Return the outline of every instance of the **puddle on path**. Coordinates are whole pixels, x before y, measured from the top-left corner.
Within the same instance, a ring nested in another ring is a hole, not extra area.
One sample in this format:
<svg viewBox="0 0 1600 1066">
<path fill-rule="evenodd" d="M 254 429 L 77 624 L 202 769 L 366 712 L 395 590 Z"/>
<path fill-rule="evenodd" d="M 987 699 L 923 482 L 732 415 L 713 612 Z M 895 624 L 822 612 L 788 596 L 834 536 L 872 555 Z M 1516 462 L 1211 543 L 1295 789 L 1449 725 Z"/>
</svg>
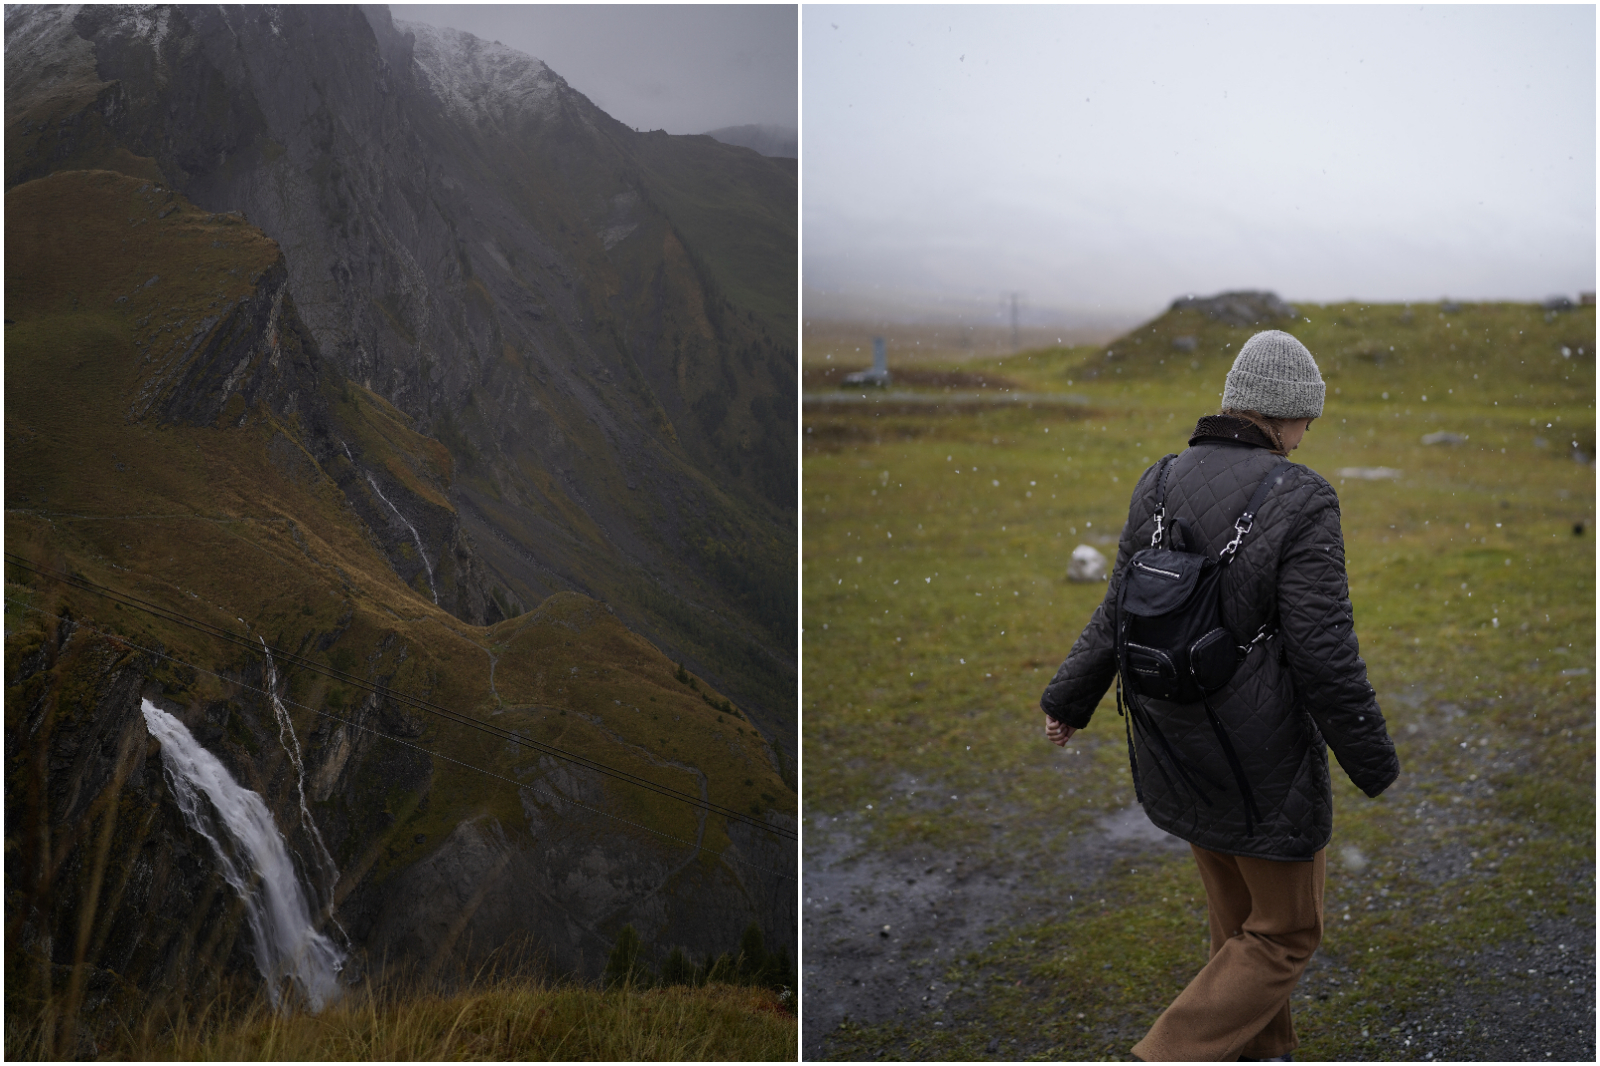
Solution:
<svg viewBox="0 0 1600 1066">
<path fill-rule="evenodd" d="M 802 910 L 804 1022 L 802 1058 L 815 1059 L 827 1056 L 827 1036 L 847 1017 L 854 1023 L 874 1024 L 936 1008 L 952 993 L 940 979 L 951 960 L 987 944 L 992 931 L 1047 918 L 1053 897 L 1088 892 L 1119 857 L 1187 853 L 1188 845 L 1153 826 L 1138 805 L 1101 817 L 1094 835 L 1071 839 L 1042 862 L 1032 855 L 1009 863 L 933 851 L 865 852 L 844 821 L 812 815 L 806 828 Z"/>
</svg>

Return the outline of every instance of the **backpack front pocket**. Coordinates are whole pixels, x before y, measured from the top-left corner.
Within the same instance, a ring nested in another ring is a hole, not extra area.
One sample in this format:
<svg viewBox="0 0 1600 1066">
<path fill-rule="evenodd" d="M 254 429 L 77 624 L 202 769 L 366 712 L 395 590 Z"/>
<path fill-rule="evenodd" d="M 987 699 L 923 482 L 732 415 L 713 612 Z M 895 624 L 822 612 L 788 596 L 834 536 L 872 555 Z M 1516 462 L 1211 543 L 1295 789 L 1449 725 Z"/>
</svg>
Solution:
<svg viewBox="0 0 1600 1066">
<path fill-rule="evenodd" d="M 1207 632 L 1188 649 L 1189 667 L 1194 680 L 1203 693 L 1209 694 L 1225 686 L 1235 674 L 1243 658 L 1238 644 L 1230 631 L 1225 628 L 1218 627 Z"/>
</svg>

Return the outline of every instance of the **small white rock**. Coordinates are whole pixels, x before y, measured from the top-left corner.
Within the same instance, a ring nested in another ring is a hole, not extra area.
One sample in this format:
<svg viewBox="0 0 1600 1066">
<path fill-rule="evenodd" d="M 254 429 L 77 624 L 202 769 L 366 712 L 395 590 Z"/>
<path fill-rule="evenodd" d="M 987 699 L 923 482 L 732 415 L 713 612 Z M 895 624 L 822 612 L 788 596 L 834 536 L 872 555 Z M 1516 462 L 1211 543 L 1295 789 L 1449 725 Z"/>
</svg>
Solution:
<svg viewBox="0 0 1600 1066">
<path fill-rule="evenodd" d="M 1067 571 L 1068 580 L 1080 582 L 1088 582 L 1105 580 L 1107 575 L 1107 564 L 1106 557 L 1096 549 L 1088 545 L 1081 544 L 1074 548 Z"/>
<path fill-rule="evenodd" d="M 1361 480 L 1372 480 L 1395 479 L 1401 477 L 1403 472 L 1397 468 L 1381 467 L 1345 467 L 1337 470 L 1337 477 Z"/>
</svg>

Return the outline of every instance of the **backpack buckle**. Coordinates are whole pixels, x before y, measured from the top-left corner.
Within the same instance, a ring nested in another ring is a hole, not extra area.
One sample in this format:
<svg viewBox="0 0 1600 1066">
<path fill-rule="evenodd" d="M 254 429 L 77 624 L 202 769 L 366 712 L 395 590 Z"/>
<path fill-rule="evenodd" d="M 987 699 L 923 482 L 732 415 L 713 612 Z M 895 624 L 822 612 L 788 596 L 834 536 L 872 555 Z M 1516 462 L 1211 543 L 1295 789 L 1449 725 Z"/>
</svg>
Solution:
<svg viewBox="0 0 1600 1066">
<path fill-rule="evenodd" d="M 1264 622 L 1253 639 L 1247 644 L 1239 646 L 1241 659 L 1248 655 L 1258 643 L 1276 637 L 1276 630 L 1271 629 L 1268 622 Z"/>
<path fill-rule="evenodd" d="M 1157 507 L 1154 513 L 1154 518 L 1155 526 L 1150 545 L 1153 548 L 1159 547 L 1163 534 L 1164 504 Z"/>
<path fill-rule="evenodd" d="M 1238 549 L 1245 535 L 1249 533 L 1253 524 L 1253 514 L 1247 512 L 1239 516 L 1234 523 L 1235 537 L 1219 552 L 1219 556 L 1230 556 Z"/>
</svg>

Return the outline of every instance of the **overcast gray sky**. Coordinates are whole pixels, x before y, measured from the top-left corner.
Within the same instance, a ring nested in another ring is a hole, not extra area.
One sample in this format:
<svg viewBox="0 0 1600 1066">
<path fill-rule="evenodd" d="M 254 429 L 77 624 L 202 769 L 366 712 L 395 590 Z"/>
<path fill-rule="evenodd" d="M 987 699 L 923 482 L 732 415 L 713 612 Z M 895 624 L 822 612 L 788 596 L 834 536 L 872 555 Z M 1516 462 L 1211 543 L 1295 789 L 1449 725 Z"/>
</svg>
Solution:
<svg viewBox="0 0 1600 1066">
<path fill-rule="evenodd" d="M 611 116 L 631 126 L 680 134 L 699 133 L 730 125 L 756 124 L 797 125 L 798 28 L 794 5 L 389 5 L 394 18 L 461 30 L 503 44 L 540 59 Z"/>
<path fill-rule="evenodd" d="M 1537 298 L 1595 288 L 1595 9 L 1591 6 L 1535 7 L 864 7 L 809 5 L 804 8 L 803 244 L 807 318 L 864 298 L 888 305 L 996 307 L 1000 293 L 1020 289 L 1034 310 L 1152 312 L 1182 293 L 1267 287 L 1292 300 Z"/>
</svg>

